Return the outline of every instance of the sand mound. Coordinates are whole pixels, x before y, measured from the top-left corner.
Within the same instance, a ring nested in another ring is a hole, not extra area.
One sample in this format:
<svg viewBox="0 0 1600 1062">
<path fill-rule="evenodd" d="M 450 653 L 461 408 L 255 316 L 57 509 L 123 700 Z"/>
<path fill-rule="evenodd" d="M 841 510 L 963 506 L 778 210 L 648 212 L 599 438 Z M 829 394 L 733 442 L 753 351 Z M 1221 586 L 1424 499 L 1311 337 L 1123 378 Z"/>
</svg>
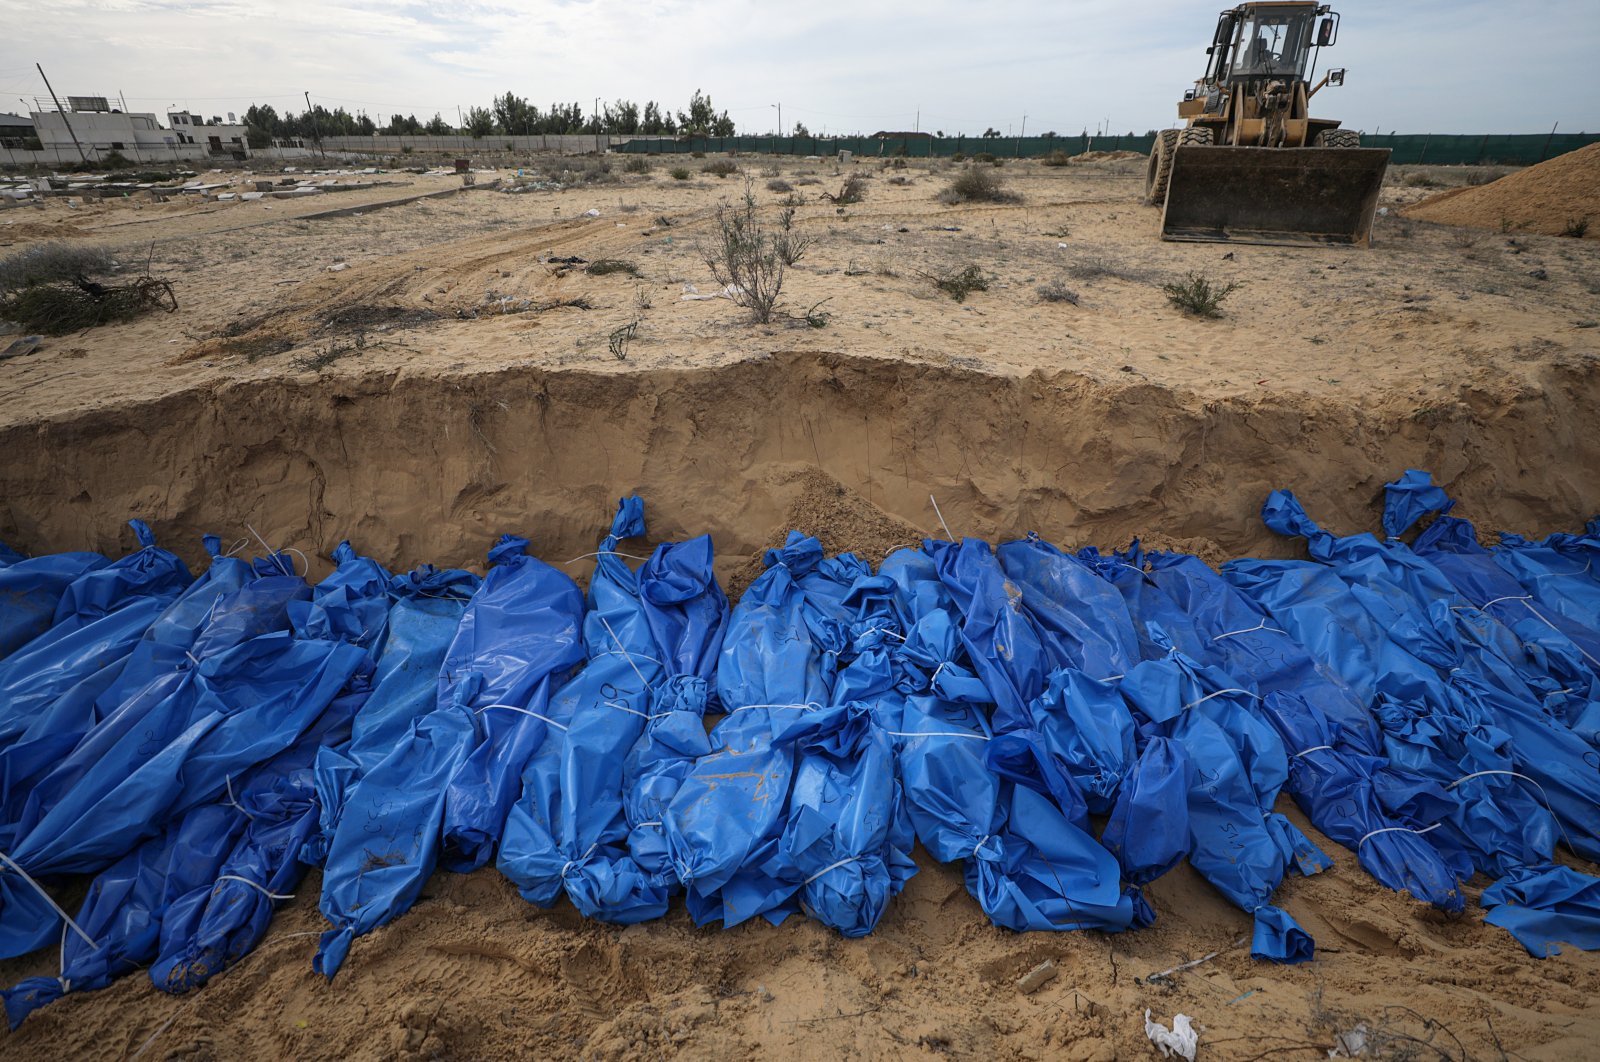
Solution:
<svg viewBox="0 0 1600 1062">
<path fill-rule="evenodd" d="M 1408 216 L 1441 223 L 1499 230 L 1505 228 L 1562 236 L 1570 223 L 1588 219 L 1600 223 L 1600 144 L 1593 144 L 1481 186 L 1454 189 L 1424 200 L 1404 212 Z M 1600 237 L 1600 224 L 1591 225 L 1587 238 Z"/>
</svg>

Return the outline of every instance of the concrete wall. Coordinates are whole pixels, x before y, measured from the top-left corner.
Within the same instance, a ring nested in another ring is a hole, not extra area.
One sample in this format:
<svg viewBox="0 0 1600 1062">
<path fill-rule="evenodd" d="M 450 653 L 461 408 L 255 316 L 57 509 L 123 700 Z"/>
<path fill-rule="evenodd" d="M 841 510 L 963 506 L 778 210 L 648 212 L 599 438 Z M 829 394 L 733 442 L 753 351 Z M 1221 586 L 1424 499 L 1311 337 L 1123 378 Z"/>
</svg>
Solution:
<svg viewBox="0 0 1600 1062">
<path fill-rule="evenodd" d="M 69 142 L 63 145 L 46 145 L 40 150 L 0 147 L 0 165 L 40 165 L 54 167 L 83 168 L 77 149 Z M 206 145 L 164 145 L 158 148 L 147 146 L 137 149 L 129 143 L 122 152 L 124 157 L 137 165 L 179 161 L 208 163 L 212 158 Z M 98 158 L 109 152 L 109 148 L 86 148 L 85 152 L 93 169 Z"/>
<path fill-rule="evenodd" d="M 519 152 L 545 151 L 567 153 L 578 153 L 607 150 L 610 145 L 635 138 L 616 136 L 582 134 L 578 135 L 490 136 L 475 138 L 468 136 L 324 136 L 324 146 L 329 151 L 352 151 L 382 154 L 399 154 L 408 146 L 417 152 L 438 152 L 469 156 L 475 152 L 500 152 L 508 150 Z M 306 137 L 306 145 L 314 147 L 314 142 Z"/>
</svg>

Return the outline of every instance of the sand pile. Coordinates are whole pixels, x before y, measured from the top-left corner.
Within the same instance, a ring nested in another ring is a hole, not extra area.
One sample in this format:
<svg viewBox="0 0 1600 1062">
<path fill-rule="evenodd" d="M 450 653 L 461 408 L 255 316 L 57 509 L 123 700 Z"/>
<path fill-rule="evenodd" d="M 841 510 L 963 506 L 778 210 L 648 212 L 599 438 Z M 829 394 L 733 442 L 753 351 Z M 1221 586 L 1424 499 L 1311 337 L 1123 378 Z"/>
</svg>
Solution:
<svg viewBox="0 0 1600 1062">
<path fill-rule="evenodd" d="M 1485 186 L 1457 188 L 1429 198 L 1404 211 L 1407 216 L 1440 223 L 1498 230 L 1511 229 L 1550 235 L 1566 235 L 1569 226 L 1587 219 L 1596 223 L 1589 226 L 1587 238 L 1600 237 L 1600 144 L 1593 144 L 1505 177 Z"/>
</svg>

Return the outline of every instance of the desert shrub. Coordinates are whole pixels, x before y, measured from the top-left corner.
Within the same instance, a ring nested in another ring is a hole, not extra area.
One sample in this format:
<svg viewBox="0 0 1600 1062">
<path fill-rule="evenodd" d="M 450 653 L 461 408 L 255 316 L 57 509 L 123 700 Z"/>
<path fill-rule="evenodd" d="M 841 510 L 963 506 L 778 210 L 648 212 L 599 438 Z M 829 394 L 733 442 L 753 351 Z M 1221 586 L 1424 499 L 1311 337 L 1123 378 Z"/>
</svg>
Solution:
<svg viewBox="0 0 1600 1062">
<path fill-rule="evenodd" d="M 587 274 L 593 276 L 602 276 L 622 273 L 636 277 L 642 273 L 636 264 L 628 260 L 607 258 L 597 260 L 587 265 L 583 271 Z"/>
<path fill-rule="evenodd" d="M 74 245 L 52 242 L 38 245 L 0 259 L 0 294 L 37 284 L 110 274 L 116 270 L 117 264 L 108 248 L 96 245 Z"/>
<path fill-rule="evenodd" d="M 1589 225 L 1589 218 L 1585 216 L 1581 218 L 1569 219 L 1565 223 L 1562 235 L 1568 237 L 1581 238 L 1586 235 Z"/>
<path fill-rule="evenodd" d="M 863 201 L 866 196 L 866 184 L 864 178 L 858 174 L 852 174 L 846 177 L 837 194 L 822 193 L 822 197 L 839 206 L 851 205 Z"/>
<path fill-rule="evenodd" d="M 988 279 L 976 264 L 970 264 L 956 272 L 929 276 L 936 288 L 946 293 L 956 302 L 963 302 L 972 291 L 988 291 Z"/>
<path fill-rule="evenodd" d="M 1016 203 L 1021 201 L 1021 196 L 1006 189 L 1002 178 L 990 169 L 983 169 L 975 166 L 963 169 L 937 197 L 938 201 L 949 205 L 966 202 Z"/>
<path fill-rule="evenodd" d="M 177 305 L 171 284 L 144 275 L 127 285 L 104 285 L 81 278 L 69 282 L 59 281 L 32 284 L 9 292 L 0 298 L 0 317 L 16 321 L 29 331 L 58 335 L 118 321 L 126 321 L 157 309 L 175 312 Z"/>
<path fill-rule="evenodd" d="M 1080 297 L 1078 293 L 1066 287 L 1061 280 L 1055 279 L 1037 287 L 1036 292 L 1042 301 L 1053 303 L 1067 303 L 1075 306 L 1080 304 Z"/>
<path fill-rule="evenodd" d="M 951 159 L 952 161 L 957 163 L 965 161 L 967 157 L 966 153 L 959 151 L 952 154 Z"/>
<path fill-rule="evenodd" d="M 761 176 L 765 178 L 776 178 L 781 177 L 781 170 L 775 164 L 762 169 Z"/>
<path fill-rule="evenodd" d="M 117 170 L 130 168 L 133 164 L 119 151 L 113 150 L 98 158 L 99 164 L 109 169 Z"/>
<path fill-rule="evenodd" d="M 1162 289 L 1171 303 L 1187 313 L 1204 318 L 1217 318 L 1221 316 L 1220 303 L 1241 285 L 1231 281 L 1225 284 L 1217 284 L 1204 274 L 1190 271 L 1183 280 L 1163 284 Z"/>
<path fill-rule="evenodd" d="M 1070 161 L 1070 156 L 1064 151 L 1057 149 L 1044 156 L 1039 160 L 1042 165 L 1053 167 L 1061 167 L 1069 165 Z"/>
<path fill-rule="evenodd" d="M 690 179 L 691 173 L 689 169 L 682 167 L 674 167 L 669 172 L 670 176 L 675 180 L 682 181 L 686 181 Z"/>
<path fill-rule="evenodd" d="M 906 186 L 911 184 L 912 180 L 906 176 L 899 175 L 888 178 L 887 183 L 891 185 L 900 186 Z"/>
<path fill-rule="evenodd" d="M 1504 176 L 1504 172 L 1496 170 L 1479 168 L 1473 168 L 1468 171 L 1466 178 L 1467 185 L 1475 187 L 1489 184 Z"/>
<path fill-rule="evenodd" d="M 1142 270 L 1129 266 L 1118 260 L 1101 254 L 1091 254 L 1068 265 L 1066 271 L 1073 279 L 1085 281 L 1106 278 L 1110 278 L 1128 281 L 1138 281 L 1146 278 Z"/>
<path fill-rule="evenodd" d="M 401 149 L 401 153 L 407 155 L 412 154 L 415 148 L 411 145 L 402 145 Z"/>
<path fill-rule="evenodd" d="M 1425 173 L 1414 173 L 1407 176 L 1404 183 L 1407 187 L 1420 188 L 1433 188 L 1444 187 L 1442 182 Z"/>
<path fill-rule="evenodd" d="M 713 174 L 720 178 L 724 178 L 740 171 L 737 163 L 727 159 L 719 159 L 707 162 L 700 168 L 702 173 Z"/>
<path fill-rule="evenodd" d="M 794 204 L 786 204 L 779 216 L 779 231 L 774 234 L 774 246 L 780 258 L 786 266 L 792 266 L 798 263 L 815 242 L 815 237 L 801 234 L 794 229 L 794 221 L 796 210 Z"/>
<path fill-rule="evenodd" d="M 780 179 L 773 179 L 766 182 L 766 186 L 767 190 L 777 193 L 788 193 L 793 191 L 793 186 L 788 181 Z"/>
<path fill-rule="evenodd" d="M 714 214 L 713 243 L 700 247 L 701 255 L 717 283 L 727 288 L 733 301 L 748 310 L 754 323 L 768 323 L 773 317 L 784 281 L 786 266 L 771 233 L 766 231 L 759 220 L 751 181 L 747 178 L 745 193 L 739 205 L 721 204 Z"/>
<path fill-rule="evenodd" d="M 651 167 L 649 161 L 643 156 L 635 155 L 630 157 L 624 165 L 624 172 L 632 174 L 643 174 L 651 172 Z"/>
<path fill-rule="evenodd" d="M 705 152 L 701 151 L 691 151 L 691 157 L 697 159 L 701 159 L 705 158 Z"/>
<path fill-rule="evenodd" d="M 820 179 L 814 176 L 803 176 L 795 182 L 799 186 L 812 186 L 821 184 Z"/>
<path fill-rule="evenodd" d="M 907 168 L 907 163 L 905 157 L 894 157 L 885 163 L 885 168 L 890 168 L 900 170 Z M 904 149 L 902 146 L 900 154 L 904 154 Z"/>
</svg>

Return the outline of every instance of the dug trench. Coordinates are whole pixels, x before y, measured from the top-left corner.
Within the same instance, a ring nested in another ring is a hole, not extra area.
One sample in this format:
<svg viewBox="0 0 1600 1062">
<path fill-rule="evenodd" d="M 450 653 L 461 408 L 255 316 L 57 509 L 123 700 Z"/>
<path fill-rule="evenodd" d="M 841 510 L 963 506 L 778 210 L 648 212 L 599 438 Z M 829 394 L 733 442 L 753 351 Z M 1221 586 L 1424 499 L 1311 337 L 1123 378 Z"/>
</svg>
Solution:
<svg viewBox="0 0 1600 1062">
<path fill-rule="evenodd" d="M 318 575 L 342 537 L 395 569 L 425 562 L 477 566 L 496 535 L 512 530 L 581 579 L 618 496 L 642 493 L 653 539 L 712 532 L 731 594 L 759 571 L 759 551 L 794 525 L 873 560 L 921 535 L 949 532 L 998 539 L 1034 530 L 1064 545 L 1122 546 L 1133 536 L 1221 561 L 1244 553 L 1287 555 L 1300 548 L 1265 531 L 1256 512 L 1270 488 L 1292 486 L 1336 530 L 1376 527 L 1381 484 L 1407 465 L 1431 469 L 1482 526 L 1534 533 L 1574 527 L 1600 494 L 1600 442 L 1589 428 L 1600 388 L 1588 366 L 1552 366 L 1513 390 L 1471 384 L 1422 411 L 1372 395 L 1359 404 L 1279 393 L 1244 399 L 1205 399 L 1138 380 L 1112 387 L 1069 372 L 1002 375 L 960 365 L 781 353 L 714 369 L 589 371 L 517 369 L 449 375 L 326 372 L 185 391 L 158 400 L 0 428 L 0 537 L 30 551 L 131 547 L 123 521 L 139 515 L 196 565 L 202 532 L 303 550 Z M 1600 956 L 1573 951 L 1535 960 L 1473 905 L 1456 919 L 1384 889 L 1283 799 L 1278 806 L 1334 859 L 1332 871 L 1284 881 L 1276 900 L 1317 938 L 1316 962 L 1284 968 L 1248 958 L 1249 918 L 1183 865 L 1149 887 L 1157 924 L 1135 933 L 1014 934 L 987 924 L 956 869 L 927 860 L 869 938 L 847 941 L 810 919 L 697 929 L 680 904 L 662 921 L 626 928 L 582 920 L 565 900 L 547 912 L 525 903 L 498 870 L 435 874 L 410 914 L 358 941 L 332 984 L 310 970 L 321 919 L 315 870 L 280 907 L 263 943 L 198 993 L 168 997 L 135 970 L 104 991 L 70 994 L 0 1039 L 0 1057 L 193 1058 L 858 1057 L 1153 1058 L 1142 1017 L 1194 1016 L 1205 1058 L 1325 1058 L 1335 1035 L 1363 1025 L 1391 1057 L 1580 1058 L 1599 1035 Z M 0 965 L 0 982 L 57 972 L 52 948 Z M 1019 992 L 1018 978 L 1047 961 L 1058 975 L 1033 994 Z M 1171 978 L 1149 975 L 1219 953 Z"/>
<path fill-rule="evenodd" d="M 715 368 L 582 370 L 521 367 L 453 374 L 324 372 L 191 388 L 154 400 L 0 427 L 0 537 L 25 551 L 132 548 L 128 517 L 149 521 L 163 544 L 199 564 L 203 533 L 302 550 L 318 576 L 341 538 L 396 570 L 425 562 L 480 568 L 486 548 L 504 531 L 528 536 L 537 554 L 555 562 L 590 552 L 620 495 L 642 494 L 653 540 L 712 533 L 724 576 L 737 591 L 752 574 L 750 560 L 793 525 L 820 536 L 829 550 L 881 550 L 944 531 L 996 540 L 1036 532 L 1063 545 L 1125 546 L 1131 538 L 1197 553 L 1213 563 L 1240 555 L 1286 556 L 1300 548 L 1263 527 L 1258 507 L 1272 488 L 1293 487 L 1323 524 L 1342 532 L 1376 529 L 1382 484 L 1406 467 L 1428 468 L 1484 529 L 1538 534 L 1576 528 L 1600 493 L 1600 438 L 1591 429 L 1600 380 L 1587 361 L 1548 364 L 1526 383 L 1468 383 L 1424 409 L 1372 395 L 1359 402 L 1278 391 L 1257 396 L 1205 398 L 1131 377 L 1116 387 L 1066 371 L 1003 375 L 959 364 L 779 352 Z"/>
</svg>

